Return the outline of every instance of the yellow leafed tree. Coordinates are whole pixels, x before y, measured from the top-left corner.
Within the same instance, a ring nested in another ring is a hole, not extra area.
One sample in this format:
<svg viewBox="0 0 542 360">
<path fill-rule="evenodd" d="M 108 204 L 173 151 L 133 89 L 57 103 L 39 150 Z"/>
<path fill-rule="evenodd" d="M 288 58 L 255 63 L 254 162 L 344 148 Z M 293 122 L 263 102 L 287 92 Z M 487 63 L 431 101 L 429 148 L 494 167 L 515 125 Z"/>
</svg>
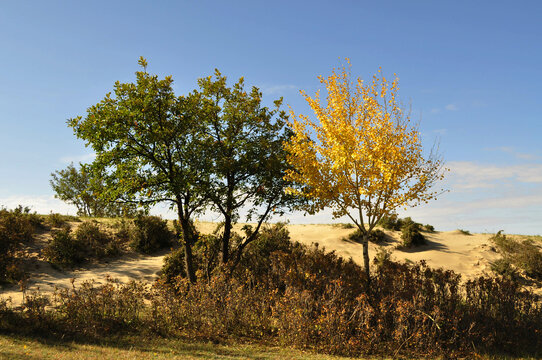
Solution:
<svg viewBox="0 0 542 360">
<path fill-rule="evenodd" d="M 359 78 L 354 82 L 350 75 L 348 61 L 348 69 L 344 66 L 333 70 L 332 75 L 326 78 L 319 76 L 320 82 L 324 84 L 328 92 L 326 104 L 322 105 L 318 91 L 313 98 L 300 91 L 314 112 L 318 121 L 312 121 L 308 116 L 295 114 L 292 109 L 290 124 L 294 134 L 285 145 L 288 153 L 288 161 L 293 168 L 286 173 L 286 179 L 300 184 L 300 188 L 287 190 L 310 199 L 305 208 L 311 214 L 328 207 L 333 209 L 333 217 L 348 216 L 363 234 L 363 252 L 365 271 L 369 282 L 369 266 L 368 243 L 369 235 L 381 218 L 394 213 L 396 209 L 428 202 L 440 192 L 431 190 L 435 182 L 443 178 L 442 161 L 433 149 L 428 156 L 424 157 L 419 131 L 410 121 L 410 116 L 404 112 L 397 102 L 398 78 L 390 82 L 378 72 L 373 78 L 371 83 L 366 84 Z"/>
</svg>

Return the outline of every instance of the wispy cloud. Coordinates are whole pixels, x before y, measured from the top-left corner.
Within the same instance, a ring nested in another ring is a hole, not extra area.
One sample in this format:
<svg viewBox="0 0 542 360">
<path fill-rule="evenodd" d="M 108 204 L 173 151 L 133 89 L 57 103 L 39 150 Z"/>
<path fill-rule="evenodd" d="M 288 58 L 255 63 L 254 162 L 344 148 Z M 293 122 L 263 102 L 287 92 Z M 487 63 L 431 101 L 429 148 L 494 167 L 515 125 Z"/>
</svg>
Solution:
<svg viewBox="0 0 542 360">
<path fill-rule="evenodd" d="M 277 85 L 263 85 L 259 87 L 263 94 L 274 95 L 279 95 L 290 92 L 295 91 L 300 89 L 296 86 L 291 84 L 279 84 Z"/>
<path fill-rule="evenodd" d="M 494 165 L 488 165 L 465 161 L 466 162 L 451 162 L 446 165 L 450 170 L 450 180 L 456 189 L 465 189 L 488 188 L 495 187 L 497 182 L 508 181 L 513 184 L 514 182 L 525 183 L 531 183 L 542 184 L 542 164 L 502 165 L 504 166 Z"/>
<path fill-rule="evenodd" d="M 541 158 L 538 156 L 533 154 L 523 153 L 516 151 L 515 148 L 508 146 L 502 146 L 500 147 L 491 148 L 487 148 L 484 150 L 491 151 L 497 151 L 512 155 L 518 159 L 523 160 L 535 160 Z"/>
<path fill-rule="evenodd" d="M 72 163 L 76 163 L 76 164 L 80 162 L 83 163 L 92 161 L 95 159 L 96 155 L 95 153 L 89 153 L 89 154 L 70 156 L 65 156 L 61 158 L 60 157 L 60 161 L 67 164 Z"/>
<path fill-rule="evenodd" d="M 448 131 L 448 130 L 444 128 L 442 129 L 437 129 L 433 130 L 433 132 L 438 134 L 441 135 L 445 135 Z"/>
<path fill-rule="evenodd" d="M 458 105 L 453 104 L 449 104 L 445 106 L 445 109 L 449 111 L 455 111 L 459 110 L 457 106 Z"/>
</svg>

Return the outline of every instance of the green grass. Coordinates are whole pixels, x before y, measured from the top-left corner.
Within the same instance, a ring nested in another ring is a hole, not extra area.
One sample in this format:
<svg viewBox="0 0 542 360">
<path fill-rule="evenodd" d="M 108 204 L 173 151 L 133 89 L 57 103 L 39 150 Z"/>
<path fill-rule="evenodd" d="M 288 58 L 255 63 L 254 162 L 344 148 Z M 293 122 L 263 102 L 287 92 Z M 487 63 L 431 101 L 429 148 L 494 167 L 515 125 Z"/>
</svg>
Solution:
<svg viewBox="0 0 542 360">
<path fill-rule="evenodd" d="M 249 359 L 270 360 L 274 359 L 311 360 L 345 360 L 354 358 L 317 354 L 311 351 L 305 351 L 283 347 L 248 344 L 228 344 L 228 345 L 159 338 L 158 337 L 124 336 L 119 338 L 104 340 L 100 343 L 54 340 L 50 339 L 0 335 L 0 359 L 71 359 L 75 360 L 94 359 L 106 360 L 121 359 L 181 359 L 185 360 L 220 359 L 234 360 Z M 478 359 L 502 359 L 525 360 L 536 359 L 530 357 L 524 358 L 493 355 L 477 355 Z M 391 359 L 379 357 L 356 358 L 359 359 Z"/>
<path fill-rule="evenodd" d="M 309 352 L 281 347 L 272 347 L 260 345 L 218 345 L 210 343 L 195 342 L 191 343 L 184 340 L 175 340 L 159 338 L 125 337 L 116 340 L 112 339 L 100 344 L 68 341 L 67 342 L 12 336 L 0 335 L 0 359 L 98 359 L 102 360 L 115 359 L 220 359 L 286 359 L 309 360 L 328 360 L 351 359 L 349 358 L 316 354 Z"/>
</svg>

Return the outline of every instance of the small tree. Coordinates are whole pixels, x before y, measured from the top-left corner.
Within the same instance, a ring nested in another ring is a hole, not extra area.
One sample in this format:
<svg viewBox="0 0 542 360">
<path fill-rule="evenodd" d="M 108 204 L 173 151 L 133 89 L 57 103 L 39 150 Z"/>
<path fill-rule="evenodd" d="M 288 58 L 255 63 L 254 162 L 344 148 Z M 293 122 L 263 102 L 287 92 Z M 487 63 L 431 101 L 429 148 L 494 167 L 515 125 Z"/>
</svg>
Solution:
<svg viewBox="0 0 542 360">
<path fill-rule="evenodd" d="M 328 93 L 326 106 L 321 105 L 318 91 L 313 98 L 301 92 L 315 113 L 318 122 L 311 121 L 306 115 L 296 116 L 291 110 L 293 135 L 285 145 L 288 152 L 288 160 L 294 169 L 287 171 L 286 179 L 302 184 L 302 188 L 289 190 L 313 201 L 305 208 L 310 214 L 328 207 L 332 208 L 334 217 L 348 216 L 363 234 L 363 253 L 366 276 L 370 281 L 368 246 L 369 237 L 380 218 L 391 214 L 398 208 L 417 205 L 435 198 L 438 193 L 430 190 L 435 182 L 443 178 L 442 162 L 433 149 L 427 158 L 423 156 L 420 136 L 416 126 L 411 125 L 409 116 L 403 112 L 397 102 L 398 79 L 389 82 L 378 73 L 370 84 L 364 84 L 360 78 L 354 83 L 348 70 L 343 65 L 338 72 L 334 69 L 331 76 L 327 78 L 319 76 L 319 81 L 325 85 Z"/>
<path fill-rule="evenodd" d="M 247 216 L 247 222 L 255 218 L 257 223 L 256 227 L 247 229 L 245 236 L 233 250 L 234 264 L 238 262 L 244 248 L 257 237 L 262 224 L 273 212 L 280 213 L 295 202 L 295 197 L 284 192 L 289 183 L 283 177 L 285 170 L 289 168 L 283 143 L 292 135 L 286 127 L 287 114 L 279 109 L 283 99 L 275 100 L 273 110 L 261 105 L 262 94 L 255 86 L 249 92 L 245 91 L 243 77 L 231 87 L 227 86 L 226 77 L 216 70 L 214 79 L 210 76 L 198 81 L 200 89 L 197 93 L 201 97 L 203 106 L 201 110 L 206 120 L 205 134 L 206 142 L 201 155 L 210 161 L 208 180 L 205 184 L 205 191 L 214 209 L 223 214 L 224 226 L 221 242 L 222 263 L 227 263 L 230 259 L 230 250 L 233 226 L 240 217 L 239 210 L 250 205 Z"/>
<path fill-rule="evenodd" d="M 104 186 L 103 181 L 99 178 L 93 177 L 92 170 L 88 165 L 81 163 L 78 170 L 72 163 L 66 169 L 58 170 L 51 174 L 52 178 L 50 181 L 51 186 L 55 192 L 55 197 L 77 207 L 78 215 L 94 217 L 134 216 L 137 212 L 137 204 L 131 203 L 121 203 L 117 201 L 107 201 L 101 198 L 99 194 L 103 194 L 104 190 Z"/>
<path fill-rule="evenodd" d="M 199 190 L 198 184 L 205 179 L 205 158 L 201 156 L 200 127 L 202 120 L 198 115 L 199 106 L 197 97 L 189 96 L 176 97 L 172 88 L 173 79 L 169 76 L 162 80 L 146 71 L 147 61 L 141 57 L 139 63 L 144 70 L 136 72 L 137 83 L 115 83 L 113 98 L 110 93 L 99 103 L 88 108 L 86 118 L 76 117 L 68 122 L 78 137 L 83 139 L 95 150 L 96 158 L 92 165 L 96 172 L 102 174 L 105 181 L 104 192 L 102 196 L 148 206 L 161 202 L 169 202 L 177 212 L 178 222 L 177 231 L 184 244 L 186 273 L 192 282 L 196 281 L 193 263 L 192 246 L 196 239 L 195 232 L 191 219 L 194 213 L 203 209 L 206 199 Z"/>
</svg>

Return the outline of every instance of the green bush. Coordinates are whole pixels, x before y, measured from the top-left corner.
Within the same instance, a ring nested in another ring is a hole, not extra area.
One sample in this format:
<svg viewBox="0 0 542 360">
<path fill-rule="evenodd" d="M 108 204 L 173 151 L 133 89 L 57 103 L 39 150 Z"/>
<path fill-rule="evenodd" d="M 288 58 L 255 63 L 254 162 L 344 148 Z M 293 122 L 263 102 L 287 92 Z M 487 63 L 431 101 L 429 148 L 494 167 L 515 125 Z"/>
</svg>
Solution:
<svg viewBox="0 0 542 360">
<path fill-rule="evenodd" d="M 259 278 L 268 272 L 271 265 L 271 255 L 277 252 L 290 253 L 292 248 L 292 243 L 285 223 L 279 223 L 272 225 L 268 225 L 261 228 L 259 235 L 256 240 L 249 244 L 245 249 L 238 268 L 241 272 L 249 268 L 254 277 Z"/>
<path fill-rule="evenodd" d="M 399 217 L 395 214 L 388 216 L 384 216 L 379 220 L 377 225 L 387 230 L 399 231 L 401 228 L 402 224 L 402 220 L 398 218 Z"/>
<path fill-rule="evenodd" d="M 431 224 L 427 224 L 423 226 L 423 230 L 427 232 L 431 233 L 435 232 L 434 226 L 430 225 Z"/>
<path fill-rule="evenodd" d="M 20 251 L 24 243 L 32 241 L 36 227 L 40 226 L 40 222 L 35 214 L 30 214 L 29 209 L 20 206 L 12 210 L 0 209 L 0 282 L 13 282 L 21 279 L 25 275 L 19 265 L 21 255 Z"/>
<path fill-rule="evenodd" d="M 374 258 L 373 263 L 376 267 L 377 268 L 377 272 L 380 272 L 384 267 L 388 266 L 391 262 L 391 257 L 392 251 L 389 249 L 380 248 L 377 252 Z"/>
<path fill-rule="evenodd" d="M 402 245 L 403 247 L 408 248 L 415 246 L 420 246 L 426 244 L 426 238 L 421 234 L 419 224 L 412 222 L 407 222 L 402 228 L 402 235 L 401 233 Z"/>
<path fill-rule="evenodd" d="M 185 264 L 185 258 L 184 249 L 180 248 L 172 250 L 172 252 L 164 257 L 164 263 L 162 267 L 160 272 L 160 276 L 163 281 L 167 283 L 174 283 L 179 276 L 184 278 L 186 277 Z"/>
<path fill-rule="evenodd" d="M 132 239 L 130 245 L 135 251 L 147 254 L 152 253 L 160 249 L 168 247 L 172 244 L 173 236 L 172 232 L 168 229 L 166 220 L 162 220 L 160 217 L 154 216 L 140 216 L 133 220 L 135 227 L 132 233 Z"/>
<path fill-rule="evenodd" d="M 134 230 L 134 226 L 133 221 L 127 221 L 127 220 L 123 218 L 114 223 L 113 228 L 116 230 L 115 235 L 119 242 L 123 243 L 127 243 L 130 242 L 133 230 Z"/>
<path fill-rule="evenodd" d="M 498 247 L 504 258 L 516 267 L 524 271 L 527 276 L 537 279 L 542 280 L 542 253 L 532 240 L 526 239 L 528 240 L 519 241 L 509 238 L 500 231 L 489 239 Z"/>
<path fill-rule="evenodd" d="M 105 231 L 100 228 L 99 224 L 95 221 L 88 221 L 82 223 L 75 232 L 75 238 L 85 249 L 89 258 L 101 258 L 107 256 L 114 256 L 121 253 L 120 243 Z"/>
<path fill-rule="evenodd" d="M 387 237 L 387 235 L 382 230 L 378 229 L 373 229 L 369 235 L 369 241 L 374 243 L 379 244 L 386 241 Z M 350 234 L 346 237 L 346 240 L 354 242 L 361 243 L 363 242 L 363 235 L 362 233 L 359 229 L 354 232 Z"/>
<path fill-rule="evenodd" d="M 527 276 L 540 280 L 542 280 L 542 253 L 539 248 L 529 241 L 527 240 L 522 242 L 521 242 L 517 252 L 513 257 L 514 264 L 520 268 L 524 270 Z"/>
<path fill-rule="evenodd" d="M 516 270 L 512 265 L 509 259 L 507 258 L 502 258 L 490 263 L 490 266 L 491 270 L 497 274 L 502 276 L 510 280 L 514 280 L 518 278 L 518 274 Z"/>
<path fill-rule="evenodd" d="M 62 267 L 72 267 L 81 263 L 85 260 L 85 256 L 87 252 L 84 244 L 72 236 L 70 229 L 60 229 L 52 232 L 52 240 L 50 243 L 42 252 L 47 261 L 54 265 Z"/>
<path fill-rule="evenodd" d="M 343 229 L 351 229 L 355 228 L 355 225 L 351 223 L 336 223 L 331 226 L 336 227 Z"/>
</svg>

